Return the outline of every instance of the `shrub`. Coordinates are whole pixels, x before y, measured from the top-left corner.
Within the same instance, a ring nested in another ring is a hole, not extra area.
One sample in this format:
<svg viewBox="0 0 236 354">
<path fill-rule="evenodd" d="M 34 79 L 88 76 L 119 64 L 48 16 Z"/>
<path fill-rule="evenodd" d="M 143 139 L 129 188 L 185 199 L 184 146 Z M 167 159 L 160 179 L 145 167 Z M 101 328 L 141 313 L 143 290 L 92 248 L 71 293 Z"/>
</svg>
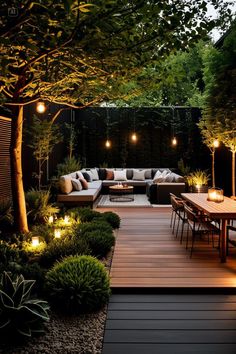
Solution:
<svg viewBox="0 0 236 354">
<path fill-rule="evenodd" d="M 119 215 L 115 214 L 117 213 L 111 212 L 106 212 L 102 213 L 102 218 L 106 221 L 111 225 L 113 229 L 116 229 L 120 227 L 120 220 L 121 222 Z"/>
<path fill-rule="evenodd" d="M 109 278 L 104 266 L 96 259 L 90 256 L 72 256 L 65 259 L 60 263 L 55 264 L 53 268 L 46 274 L 46 287 L 52 301 L 57 307 L 62 308 L 62 303 L 64 309 L 70 313 L 90 312 L 98 309 L 108 302 L 110 293 L 109 282 Z"/>
<path fill-rule="evenodd" d="M 4 200 L 0 202 L 0 228 L 2 229 L 6 229 L 12 226 L 13 222 L 12 208 L 12 204 L 10 200 Z"/>
<path fill-rule="evenodd" d="M 22 249 L 27 253 L 29 257 L 36 256 L 38 256 L 46 249 L 47 245 L 45 241 L 40 240 L 40 241 L 39 245 L 36 246 L 32 245 L 32 242 L 24 241 L 22 243 Z"/>
<path fill-rule="evenodd" d="M 90 222 L 94 219 L 99 218 L 101 215 L 101 213 L 97 211 L 93 210 L 89 208 L 81 208 L 79 211 L 79 218 L 81 222 Z"/>
<path fill-rule="evenodd" d="M 104 256 L 109 252 L 111 248 L 115 243 L 115 238 L 112 232 L 102 232 L 100 229 L 89 232 L 83 234 L 82 237 L 88 244 L 90 249 L 93 256 L 100 258 Z"/>
<path fill-rule="evenodd" d="M 110 224 L 105 221 L 101 219 L 102 220 L 98 220 L 87 223 L 77 225 L 75 228 L 75 233 L 79 232 L 79 235 L 83 236 L 82 235 L 89 232 L 96 231 L 112 233 L 113 231 L 113 230 Z"/>
<path fill-rule="evenodd" d="M 46 243 L 48 243 L 52 240 L 54 236 L 53 234 L 53 230 L 51 226 L 47 224 L 40 224 L 38 225 L 34 225 L 32 228 L 31 232 L 32 236 L 38 236 L 43 239 Z"/>
<path fill-rule="evenodd" d="M 52 214 L 58 213 L 59 212 L 59 208 L 54 206 L 54 205 L 49 202 L 50 196 L 50 191 L 40 191 L 33 188 L 32 188 L 25 194 L 27 209 L 27 213 L 31 222 L 41 223 L 46 221 L 48 217 Z"/>
<path fill-rule="evenodd" d="M 21 257 L 19 249 L 18 249 L 16 244 L 11 244 L 4 241 L 0 241 L 0 261 L 3 265 L 7 265 L 12 262 L 19 262 L 21 261 Z"/>
<path fill-rule="evenodd" d="M 40 333 L 44 332 L 43 327 L 44 322 L 49 320 L 49 316 L 48 313 L 49 307 L 47 302 L 37 299 L 31 299 L 31 290 L 35 282 L 32 280 L 25 280 L 23 275 L 18 276 L 15 281 L 5 272 L 4 272 L 1 279 L 0 286 L 0 312 L 1 316 L 0 321 L 0 331 L 1 335 L 12 340 L 15 335 L 26 337 L 30 337 L 34 333 Z"/>
<path fill-rule="evenodd" d="M 68 236 L 70 235 L 64 235 L 66 236 L 60 239 L 55 239 L 50 243 L 49 244 L 42 254 L 40 258 L 40 262 L 43 266 L 48 267 L 52 266 L 56 261 L 58 261 L 67 256 L 74 255 L 88 255 L 91 253 L 88 244 L 83 240 L 79 238 L 71 237 Z"/>
<path fill-rule="evenodd" d="M 35 263 L 28 263 L 24 264 L 20 267 L 20 271 L 16 272 L 19 273 L 20 273 L 25 277 L 23 278 L 28 279 L 35 280 L 35 285 L 33 289 L 34 292 L 42 292 L 42 291 L 44 287 L 45 280 L 46 270 L 41 267 L 40 266 L 38 263 L 34 262 Z"/>
</svg>

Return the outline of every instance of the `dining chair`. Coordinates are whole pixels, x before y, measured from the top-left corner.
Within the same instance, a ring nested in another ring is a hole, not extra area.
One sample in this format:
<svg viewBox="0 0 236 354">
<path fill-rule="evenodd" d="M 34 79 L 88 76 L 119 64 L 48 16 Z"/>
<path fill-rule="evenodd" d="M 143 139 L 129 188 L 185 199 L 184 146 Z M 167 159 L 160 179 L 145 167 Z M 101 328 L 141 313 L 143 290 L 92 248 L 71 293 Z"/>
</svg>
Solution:
<svg viewBox="0 0 236 354">
<path fill-rule="evenodd" d="M 236 238 L 233 238 L 233 233 L 229 231 L 231 231 L 236 232 L 236 227 L 231 224 L 232 225 L 227 225 L 227 231 L 226 238 L 227 236 L 226 252 L 227 256 L 229 253 L 229 244 L 235 247 L 236 247 Z"/>
<path fill-rule="evenodd" d="M 196 236 L 199 235 L 199 236 L 204 235 L 208 235 L 208 244 L 209 242 L 209 235 L 213 236 L 212 237 L 212 242 L 214 247 L 214 234 L 216 234 L 219 236 L 220 231 L 219 230 L 214 224 L 212 224 L 211 220 L 208 220 L 206 216 L 203 214 L 199 213 L 186 204 L 184 204 L 185 215 L 186 215 L 188 225 L 186 243 L 186 249 L 188 249 L 189 231 L 190 230 L 191 230 L 192 236 L 192 243 L 190 253 L 190 259 L 192 256 L 193 250 Z"/>
<path fill-rule="evenodd" d="M 170 227 L 172 227 L 172 232 L 174 235 L 175 229 L 175 225 L 176 227 L 176 235 L 175 233 L 176 238 L 178 237 L 178 233 L 180 224 L 180 221 L 182 221 L 181 234 L 181 243 L 182 241 L 184 224 L 186 221 L 184 207 L 185 201 L 179 197 L 172 193 L 170 193 L 170 197 L 172 208 L 171 220 Z M 177 226 L 176 224 L 177 222 Z"/>
</svg>

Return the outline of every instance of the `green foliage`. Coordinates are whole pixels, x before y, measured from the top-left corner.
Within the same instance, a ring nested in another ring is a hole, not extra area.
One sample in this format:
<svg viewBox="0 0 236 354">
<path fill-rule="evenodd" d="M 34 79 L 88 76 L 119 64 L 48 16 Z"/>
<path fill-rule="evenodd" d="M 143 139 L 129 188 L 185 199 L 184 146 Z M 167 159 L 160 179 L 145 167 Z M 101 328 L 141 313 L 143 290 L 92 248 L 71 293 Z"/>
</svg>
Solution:
<svg viewBox="0 0 236 354">
<path fill-rule="evenodd" d="M 93 256 L 98 257 L 96 258 L 101 258 L 107 255 L 107 254 L 111 249 L 112 245 L 113 247 L 115 243 L 115 238 L 113 234 L 113 233 L 101 231 L 100 229 L 92 231 L 83 233 L 82 238 L 83 239 L 87 242 Z"/>
<path fill-rule="evenodd" d="M 79 222 L 85 223 L 83 222 L 88 222 L 92 221 L 92 220 L 100 217 L 101 215 L 101 213 L 90 208 L 74 208 L 68 210 L 68 214 L 77 219 L 81 221 Z"/>
<path fill-rule="evenodd" d="M 33 289 L 32 290 L 33 293 L 36 293 L 43 292 L 45 281 L 46 270 L 40 266 L 37 262 L 33 262 L 35 263 L 28 263 L 22 264 L 16 269 L 15 270 L 14 274 L 21 274 L 23 275 L 25 279 L 35 280 L 35 285 Z"/>
<path fill-rule="evenodd" d="M 0 229 L 6 229 L 12 226 L 13 222 L 12 208 L 12 204 L 10 200 L 2 200 L 0 203 Z"/>
<path fill-rule="evenodd" d="M 81 163 L 79 159 L 76 159 L 73 155 L 70 159 L 70 157 L 66 157 L 63 163 L 58 164 L 57 167 L 57 176 L 59 177 L 63 175 L 64 175 L 77 171 L 81 169 Z"/>
<path fill-rule="evenodd" d="M 29 141 L 28 145 L 33 151 L 33 155 L 38 163 L 38 173 L 34 174 L 38 181 L 38 185 L 39 191 L 41 188 L 41 178 L 43 173 L 42 169 L 45 162 L 48 160 L 49 156 L 53 149 L 54 145 L 58 144 L 62 140 L 62 136 L 59 131 L 59 127 L 57 125 L 53 125 L 52 121 L 43 120 L 39 119 L 36 115 L 34 115 L 30 126 L 27 130 L 28 140 Z"/>
<path fill-rule="evenodd" d="M 190 172 L 190 169 L 192 169 L 188 166 L 184 164 L 184 160 L 181 158 L 178 162 L 178 168 L 180 172 L 183 176 L 187 176 Z"/>
<path fill-rule="evenodd" d="M 13 263 L 20 263 L 21 261 L 21 253 L 16 244 L 11 244 L 7 242 L 3 241 L 0 241 L 0 264 L 2 269 L 0 270 L 4 270 L 8 269 L 9 265 L 13 265 Z"/>
<path fill-rule="evenodd" d="M 47 247 L 41 255 L 40 260 L 40 264 L 48 268 L 52 266 L 56 261 L 60 261 L 63 258 L 67 256 L 74 255 L 89 255 L 91 252 L 89 248 L 88 243 L 84 240 L 73 236 L 65 235 L 63 237 L 59 239 L 55 239 L 49 243 Z"/>
<path fill-rule="evenodd" d="M 7 272 L 4 272 L 1 278 L 0 289 L 0 331 L 1 335 L 4 338 L 8 337 L 8 339 L 13 340 L 15 336 L 30 337 L 35 333 L 43 333 L 44 331 L 43 326 L 45 321 L 49 321 L 49 315 L 48 313 L 49 307 L 47 302 L 37 299 L 31 299 L 31 290 L 35 282 L 32 280 L 25 280 L 22 275 L 18 276 L 14 282 Z"/>
<path fill-rule="evenodd" d="M 30 232 L 32 236 L 38 236 L 42 239 L 47 243 L 48 243 L 52 240 L 54 236 L 53 232 L 53 228 L 48 224 L 36 224 L 38 225 L 33 225 Z"/>
<path fill-rule="evenodd" d="M 97 310 L 108 302 L 110 293 L 109 284 L 109 278 L 104 266 L 96 259 L 90 256 L 81 256 L 79 257 L 69 257 L 65 259 L 60 263 L 55 264 L 53 268 L 46 274 L 46 285 L 49 296 L 53 304 L 61 310 L 63 309 L 70 313 L 90 312 L 91 311 Z"/>
<path fill-rule="evenodd" d="M 22 244 L 22 249 L 27 253 L 29 257 L 33 257 L 41 255 L 44 250 L 46 249 L 47 245 L 45 241 L 40 238 L 39 240 L 39 244 L 36 246 L 33 245 L 31 241 L 23 241 Z"/>
<path fill-rule="evenodd" d="M 50 203 L 50 191 L 40 191 L 33 188 L 32 188 L 25 194 L 27 209 L 27 213 L 30 221 L 35 223 L 46 222 L 46 221 L 51 214 L 54 214 L 59 212 L 59 208 Z"/>
<path fill-rule="evenodd" d="M 118 229 L 120 227 L 120 223 L 121 219 L 120 219 L 119 215 L 115 214 L 117 213 L 111 212 L 106 212 L 102 213 L 102 219 L 103 219 L 111 225 L 113 229 Z"/>
<path fill-rule="evenodd" d="M 87 223 L 79 224 L 75 229 L 78 233 L 79 231 L 79 235 L 82 235 L 89 232 L 94 231 L 98 231 L 112 233 L 112 226 L 105 221 L 101 220 L 98 219 L 98 220 Z"/>
</svg>

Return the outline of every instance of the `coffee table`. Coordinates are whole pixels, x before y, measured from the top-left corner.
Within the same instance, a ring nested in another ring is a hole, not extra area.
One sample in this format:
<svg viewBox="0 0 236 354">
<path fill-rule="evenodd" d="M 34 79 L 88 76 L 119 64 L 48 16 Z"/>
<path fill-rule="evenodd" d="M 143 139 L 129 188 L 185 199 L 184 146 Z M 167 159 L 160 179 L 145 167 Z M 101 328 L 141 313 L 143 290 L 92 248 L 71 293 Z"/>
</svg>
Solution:
<svg viewBox="0 0 236 354">
<path fill-rule="evenodd" d="M 125 202 L 134 201 L 134 188 L 133 186 L 121 185 L 115 185 L 113 186 L 109 186 L 109 200 L 115 202 Z"/>
</svg>

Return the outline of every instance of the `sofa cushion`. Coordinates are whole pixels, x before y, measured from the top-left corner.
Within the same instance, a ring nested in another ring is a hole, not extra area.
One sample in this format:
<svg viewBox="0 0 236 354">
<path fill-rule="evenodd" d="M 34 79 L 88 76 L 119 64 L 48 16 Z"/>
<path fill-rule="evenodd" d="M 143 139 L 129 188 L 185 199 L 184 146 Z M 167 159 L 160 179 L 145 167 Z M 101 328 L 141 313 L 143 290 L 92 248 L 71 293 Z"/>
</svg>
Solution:
<svg viewBox="0 0 236 354">
<path fill-rule="evenodd" d="M 61 192 L 65 194 L 68 194 L 72 192 L 73 188 L 71 180 L 71 177 L 67 175 L 65 176 L 61 176 L 59 181 Z"/>
<path fill-rule="evenodd" d="M 102 184 L 102 181 L 99 180 L 97 181 L 88 182 L 88 189 L 97 189 L 101 188 Z"/>
<path fill-rule="evenodd" d="M 89 171 L 82 171 L 83 178 L 88 182 L 92 182 L 92 173 Z"/>
<path fill-rule="evenodd" d="M 95 181 L 99 180 L 99 177 L 98 172 L 96 168 L 92 168 L 91 170 L 90 168 L 90 171 L 92 175 L 92 180 Z"/>
<path fill-rule="evenodd" d="M 126 173 L 126 169 L 122 170 L 116 171 L 114 171 L 114 180 L 117 181 L 126 181 L 127 179 Z"/>
<path fill-rule="evenodd" d="M 159 183 L 164 182 L 166 177 L 170 174 L 170 171 L 168 170 L 163 170 L 162 172 L 158 170 L 155 175 L 153 181 L 153 183 Z"/>
<path fill-rule="evenodd" d="M 104 168 L 99 168 L 98 172 L 99 178 L 99 180 L 105 180 L 106 178 L 106 169 Z"/>
<path fill-rule="evenodd" d="M 171 172 L 167 174 L 164 178 L 163 182 L 175 182 L 175 175 L 174 177 L 173 172 L 172 174 Z"/>
<path fill-rule="evenodd" d="M 133 180 L 140 180 L 144 181 L 145 179 L 145 172 L 147 171 L 143 170 L 138 170 L 134 169 L 133 172 Z"/>
<path fill-rule="evenodd" d="M 150 169 L 146 169 L 145 172 L 145 179 L 152 179 L 152 170 Z"/>
<path fill-rule="evenodd" d="M 79 191 L 83 189 L 81 182 L 79 179 L 71 179 L 72 185 L 74 190 L 75 190 Z"/>
<path fill-rule="evenodd" d="M 82 185 L 83 189 L 87 190 L 88 188 L 88 182 L 83 178 L 81 178 L 79 179 Z"/>
<path fill-rule="evenodd" d="M 59 194 L 57 198 L 57 201 L 60 202 L 93 202 L 97 197 L 100 192 L 100 190 L 98 189 L 88 189 L 90 190 L 73 191 L 68 195 L 63 194 Z"/>
<path fill-rule="evenodd" d="M 126 169 L 126 175 L 128 180 L 131 180 L 133 177 L 133 169 Z"/>
<path fill-rule="evenodd" d="M 106 180 L 114 180 L 114 170 L 106 169 Z"/>
</svg>

